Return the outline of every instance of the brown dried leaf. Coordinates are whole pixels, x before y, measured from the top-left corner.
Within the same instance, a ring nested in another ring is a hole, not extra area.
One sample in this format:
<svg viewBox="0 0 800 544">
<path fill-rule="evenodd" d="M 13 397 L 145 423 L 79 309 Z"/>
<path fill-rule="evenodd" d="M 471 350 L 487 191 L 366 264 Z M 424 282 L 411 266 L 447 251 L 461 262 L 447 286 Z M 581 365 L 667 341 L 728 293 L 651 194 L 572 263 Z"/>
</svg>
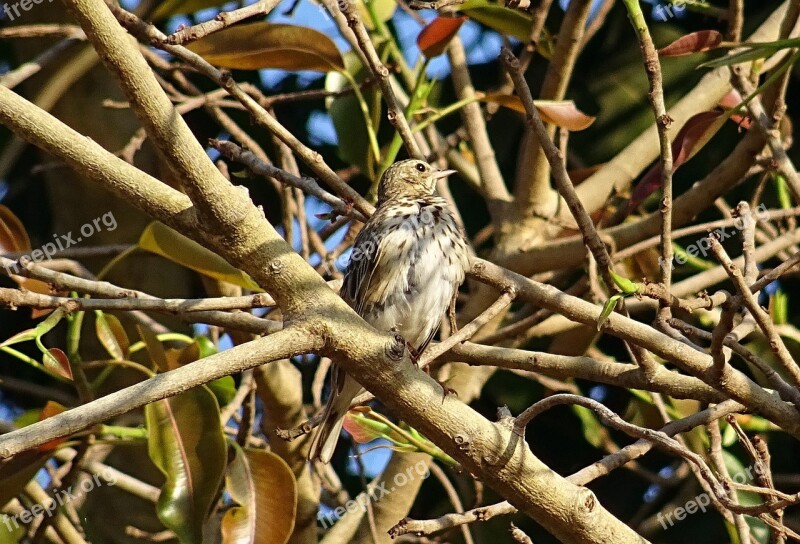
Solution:
<svg viewBox="0 0 800 544">
<path fill-rule="evenodd" d="M 332 40 L 324 34 L 314 29 L 295 25 L 263 22 L 257 22 L 235 26 L 210 35 L 189 44 L 187 48 L 203 57 L 212 64 L 231 69 L 254 70 L 269 68 L 292 70 L 311 70 L 324 72 L 346 69 L 341 54 Z"/>
</svg>

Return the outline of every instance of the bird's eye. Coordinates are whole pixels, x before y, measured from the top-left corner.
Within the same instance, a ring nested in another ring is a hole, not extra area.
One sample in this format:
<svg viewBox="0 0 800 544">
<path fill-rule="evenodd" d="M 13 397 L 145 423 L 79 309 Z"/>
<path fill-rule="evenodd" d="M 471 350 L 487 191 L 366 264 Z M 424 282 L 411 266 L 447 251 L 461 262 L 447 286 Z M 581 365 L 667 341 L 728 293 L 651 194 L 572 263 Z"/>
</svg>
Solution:
<svg viewBox="0 0 800 544">
<path fill-rule="evenodd" d="M 417 163 L 415 167 L 420 173 L 425 172 L 427 168 L 425 164 L 420 162 L 421 163 Z"/>
</svg>

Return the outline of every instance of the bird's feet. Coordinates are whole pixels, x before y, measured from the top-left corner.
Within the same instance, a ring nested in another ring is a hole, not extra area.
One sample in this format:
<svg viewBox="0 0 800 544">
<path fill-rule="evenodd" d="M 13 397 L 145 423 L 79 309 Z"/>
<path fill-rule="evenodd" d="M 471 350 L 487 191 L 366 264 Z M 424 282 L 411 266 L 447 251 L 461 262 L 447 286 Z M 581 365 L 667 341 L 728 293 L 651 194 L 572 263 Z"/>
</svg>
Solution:
<svg viewBox="0 0 800 544">
<path fill-rule="evenodd" d="M 426 367 L 422 370 L 437 382 L 436 383 L 442 388 L 442 403 L 449 396 L 453 395 L 458 397 L 457 391 L 447 386 L 444 381 L 438 380 L 435 376 L 431 375 L 430 371 L 430 367 Z"/>
</svg>

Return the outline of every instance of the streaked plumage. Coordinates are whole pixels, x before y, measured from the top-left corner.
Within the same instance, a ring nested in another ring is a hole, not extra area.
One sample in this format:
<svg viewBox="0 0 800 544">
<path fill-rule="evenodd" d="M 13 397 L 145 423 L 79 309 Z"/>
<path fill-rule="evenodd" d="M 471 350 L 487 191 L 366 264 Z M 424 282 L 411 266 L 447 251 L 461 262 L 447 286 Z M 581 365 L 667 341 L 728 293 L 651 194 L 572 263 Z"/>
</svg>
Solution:
<svg viewBox="0 0 800 544">
<path fill-rule="evenodd" d="M 418 353 L 422 352 L 436 333 L 442 316 L 464 278 L 468 263 L 467 243 L 446 201 L 434 195 L 436 180 L 452 173 L 437 171 L 423 161 L 413 159 L 397 162 L 386 170 L 380 181 L 377 209 L 356 238 L 340 294 L 357 313 L 378 330 L 399 332 Z M 338 438 L 344 417 L 352 400 L 363 388 L 339 368 L 332 371 L 332 387 L 324 417 L 311 446 L 310 458 L 329 463 Z"/>
</svg>

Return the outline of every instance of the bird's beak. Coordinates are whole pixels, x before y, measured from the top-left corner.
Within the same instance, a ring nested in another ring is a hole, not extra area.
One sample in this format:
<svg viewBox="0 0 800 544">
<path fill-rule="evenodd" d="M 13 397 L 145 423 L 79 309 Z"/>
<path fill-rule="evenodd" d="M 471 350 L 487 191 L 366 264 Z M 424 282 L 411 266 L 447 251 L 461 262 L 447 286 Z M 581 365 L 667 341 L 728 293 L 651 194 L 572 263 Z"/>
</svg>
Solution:
<svg viewBox="0 0 800 544">
<path fill-rule="evenodd" d="M 441 170 L 436 172 L 432 174 L 432 177 L 437 180 L 445 178 L 456 172 L 456 170 L 450 169 L 448 170 Z"/>
</svg>

